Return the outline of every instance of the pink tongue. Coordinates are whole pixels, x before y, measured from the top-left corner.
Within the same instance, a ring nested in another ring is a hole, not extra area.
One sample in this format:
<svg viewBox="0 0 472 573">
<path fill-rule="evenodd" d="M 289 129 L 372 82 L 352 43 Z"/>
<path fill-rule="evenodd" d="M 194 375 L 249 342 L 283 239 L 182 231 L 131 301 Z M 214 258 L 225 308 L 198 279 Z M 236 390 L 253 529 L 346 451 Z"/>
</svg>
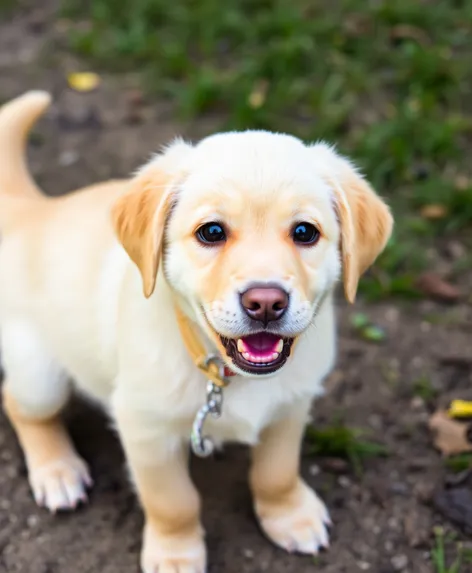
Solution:
<svg viewBox="0 0 472 573">
<path fill-rule="evenodd" d="M 268 355 L 270 355 L 277 350 L 275 350 L 280 338 L 275 335 L 267 333 L 259 333 L 254 335 L 250 335 L 242 339 L 246 347 L 251 354 L 262 357 Z"/>
</svg>

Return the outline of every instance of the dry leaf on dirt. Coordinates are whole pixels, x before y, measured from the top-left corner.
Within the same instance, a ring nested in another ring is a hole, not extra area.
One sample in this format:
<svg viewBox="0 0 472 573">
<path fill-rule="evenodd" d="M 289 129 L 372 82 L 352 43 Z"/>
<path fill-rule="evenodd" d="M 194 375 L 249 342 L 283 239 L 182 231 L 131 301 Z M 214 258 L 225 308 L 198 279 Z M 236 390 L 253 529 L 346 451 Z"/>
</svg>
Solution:
<svg viewBox="0 0 472 573">
<path fill-rule="evenodd" d="M 420 212 L 421 216 L 424 218 L 431 220 L 444 219 L 448 214 L 448 210 L 444 205 L 440 204 L 429 204 L 424 206 L 423 206 Z"/>
<path fill-rule="evenodd" d="M 461 293 L 458 288 L 453 285 L 442 278 L 437 274 L 433 272 L 426 272 L 419 276 L 416 282 L 417 288 L 425 295 L 443 302 L 456 302 L 461 297 Z"/>
<path fill-rule="evenodd" d="M 100 77 L 96 73 L 90 72 L 78 72 L 69 74 L 67 78 L 69 86 L 76 91 L 82 92 L 86 92 L 90 91 L 94 89 L 99 85 L 100 81 Z"/>
<path fill-rule="evenodd" d="M 450 418 L 445 410 L 437 410 L 430 418 L 429 423 L 429 427 L 434 433 L 434 445 L 446 456 L 472 451 L 472 444 L 468 441 L 467 436 L 468 426 Z"/>
</svg>

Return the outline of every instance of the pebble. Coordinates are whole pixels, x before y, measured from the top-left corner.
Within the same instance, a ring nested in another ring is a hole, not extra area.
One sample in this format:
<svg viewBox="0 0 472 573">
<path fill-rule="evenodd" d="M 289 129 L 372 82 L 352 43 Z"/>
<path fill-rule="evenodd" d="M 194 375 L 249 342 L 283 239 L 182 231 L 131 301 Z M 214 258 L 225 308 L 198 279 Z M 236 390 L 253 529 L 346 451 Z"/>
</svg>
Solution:
<svg viewBox="0 0 472 573">
<path fill-rule="evenodd" d="M 392 567 L 393 567 L 395 571 L 402 571 L 407 567 L 408 563 L 408 559 L 406 555 L 402 554 L 392 557 L 391 561 Z"/>
<path fill-rule="evenodd" d="M 408 485 L 402 482 L 395 482 L 391 484 L 390 489 L 394 494 L 405 495 L 408 493 Z"/>
<path fill-rule="evenodd" d="M 432 330 L 432 326 L 430 322 L 424 321 L 423 320 L 420 324 L 420 328 L 421 332 L 426 333 L 430 332 Z"/>
<path fill-rule="evenodd" d="M 79 154 L 75 151 L 71 150 L 66 150 L 62 152 L 61 152 L 58 159 L 58 164 L 65 167 L 70 166 L 77 162 L 79 158 Z"/>
<path fill-rule="evenodd" d="M 341 476 L 338 478 L 338 482 L 341 487 L 346 488 L 350 487 L 351 485 L 351 480 L 346 476 Z"/>
<path fill-rule="evenodd" d="M 33 514 L 27 517 L 27 526 L 31 528 L 33 528 L 37 526 L 39 522 L 39 517 L 36 515 Z"/>
<path fill-rule="evenodd" d="M 386 311 L 385 316 L 388 322 L 393 323 L 397 322 L 400 314 L 398 309 L 394 307 L 391 307 Z"/>
<path fill-rule="evenodd" d="M 410 407 L 415 411 L 422 410 L 425 408 L 425 403 L 423 399 L 419 396 L 415 396 L 411 401 L 410 403 Z"/>
<path fill-rule="evenodd" d="M 320 474 L 321 470 L 319 466 L 315 464 L 314 464 L 309 467 L 309 472 L 311 476 L 316 476 Z"/>
<path fill-rule="evenodd" d="M 366 571 L 370 569 L 371 565 L 367 562 L 363 561 L 358 561 L 357 564 L 360 570 Z"/>
<path fill-rule="evenodd" d="M 1 499 L 0 502 L 0 508 L 3 510 L 9 510 L 11 507 L 11 502 L 7 499 Z"/>
<path fill-rule="evenodd" d="M 253 559 L 255 554 L 253 550 L 247 548 L 243 550 L 243 554 L 246 559 Z"/>
</svg>

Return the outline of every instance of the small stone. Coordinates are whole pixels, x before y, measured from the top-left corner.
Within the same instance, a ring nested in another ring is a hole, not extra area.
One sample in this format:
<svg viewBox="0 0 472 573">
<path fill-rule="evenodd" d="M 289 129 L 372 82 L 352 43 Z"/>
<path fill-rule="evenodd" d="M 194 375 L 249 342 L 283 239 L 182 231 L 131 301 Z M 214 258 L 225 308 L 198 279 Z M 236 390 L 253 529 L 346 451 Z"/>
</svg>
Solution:
<svg viewBox="0 0 472 573">
<path fill-rule="evenodd" d="M 27 517 L 27 523 L 28 527 L 33 528 L 37 526 L 39 522 L 39 517 L 36 515 L 33 514 Z"/>
<path fill-rule="evenodd" d="M 312 476 L 316 476 L 320 474 L 321 470 L 319 466 L 315 464 L 314 464 L 309 467 L 309 474 Z"/>
<path fill-rule="evenodd" d="M 451 241 L 447 246 L 447 251 L 450 257 L 456 260 L 460 259 L 465 256 L 467 252 L 463 244 L 457 241 Z"/>
<path fill-rule="evenodd" d="M 411 408 L 416 411 L 421 410 L 423 410 L 425 406 L 425 403 L 423 398 L 419 396 L 415 396 L 411 401 L 410 404 Z"/>
<path fill-rule="evenodd" d="M 434 494 L 434 485 L 429 483 L 420 482 L 415 485 L 414 492 L 419 501 L 426 504 L 431 502 Z"/>
<path fill-rule="evenodd" d="M 58 164 L 65 167 L 70 166 L 77 162 L 79 158 L 79 154 L 75 151 L 71 150 L 66 150 L 62 152 L 61 152 L 58 159 Z"/>
<path fill-rule="evenodd" d="M 422 321 L 420 324 L 420 329 L 422 333 L 427 333 L 431 331 L 432 330 L 432 326 L 430 322 L 426 321 Z"/>
<path fill-rule="evenodd" d="M 7 499 L 1 499 L 0 502 L 0 507 L 1 509 L 6 511 L 10 509 L 11 507 L 11 502 Z"/>
<path fill-rule="evenodd" d="M 368 418 L 368 422 L 369 426 L 373 428 L 375 430 L 381 430 L 383 427 L 383 421 L 382 416 L 381 416 L 377 414 L 371 414 Z"/>
<path fill-rule="evenodd" d="M 391 323 L 394 323 L 398 321 L 399 317 L 400 314 L 398 309 L 394 307 L 391 307 L 386 311 L 385 316 L 386 320 Z"/>
<path fill-rule="evenodd" d="M 379 525 L 375 525 L 372 529 L 373 534 L 375 535 L 379 535 L 381 533 L 382 529 Z"/>
<path fill-rule="evenodd" d="M 408 563 L 408 559 L 406 555 L 402 554 L 392 557 L 391 561 L 392 567 L 393 567 L 395 571 L 402 571 L 407 567 Z"/>
<path fill-rule="evenodd" d="M 351 485 L 351 480 L 346 476 L 341 476 L 338 478 L 338 482 L 341 487 L 346 489 L 350 487 Z"/>
<path fill-rule="evenodd" d="M 367 562 L 363 561 L 358 561 L 360 562 L 357 562 L 358 567 L 363 571 L 366 571 L 370 569 L 371 565 Z"/>
<path fill-rule="evenodd" d="M 255 554 L 253 550 L 247 548 L 243 550 L 243 554 L 246 559 L 253 559 Z"/>
<path fill-rule="evenodd" d="M 390 489 L 394 494 L 405 495 L 408 493 L 408 485 L 402 482 L 394 482 L 393 484 L 392 482 Z"/>
<path fill-rule="evenodd" d="M 5 471 L 5 474 L 11 479 L 18 477 L 18 472 L 16 467 L 12 465 L 13 466 L 8 466 Z"/>
</svg>

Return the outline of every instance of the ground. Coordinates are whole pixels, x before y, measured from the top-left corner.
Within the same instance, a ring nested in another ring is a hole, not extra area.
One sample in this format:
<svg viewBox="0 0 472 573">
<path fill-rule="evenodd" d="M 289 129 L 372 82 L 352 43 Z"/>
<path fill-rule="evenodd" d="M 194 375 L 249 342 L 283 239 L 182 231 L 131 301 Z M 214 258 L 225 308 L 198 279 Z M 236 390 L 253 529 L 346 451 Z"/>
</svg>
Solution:
<svg viewBox="0 0 472 573">
<path fill-rule="evenodd" d="M 470 351 L 472 306 L 468 251 L 467 218 L 438 236 L 428 217 L 407 212 L 408 218 L 425 223 L 418 237 L 407 233 L 405 258 L 413 249 L 429 270 L 450 278 L 459 293 L 449 305 L 421 296 L 405 300 L 395 289 L 416 295 L 409 276 L 393 289 L 389 266 L 398 253 L 398 243 L 389 248 L 392 254 L 364 284 L 363 293 L 355 307 L 349 307 L 339 295 L 339 357 L 335 372 L 327 382 L 327 396 L 315 403 L 313 427 L 322 432 L 307 439 L 302 472 L 328 504 L 334 523 L 331 548 L 316 559 L 286 555 L 264 539 L 253 518 L 246 478 L 248 454 L 244 448 L 230 448 L 215 460 L 193 461 L 193 473 L 202 495 L 209 550 L 209 572 L 344 573 L 367 571 L 374 573 L 466 573 L 472 570 L 470 540 L 449 522 L 448 494 L 468 486 L 465 474 L 454 474 L 435 449 L 427 423 L 432 411 L 455 397 L 472 398 L 472 359 Z M 35 7 L 33 2 L 3 7 L 5 16 L 0 24 L 0 101 L 35 87 L 53 92 L 54 104 L 31 138 L 30 159 L 34 176 L 48 193 L 59 194 L 94 181 L 128 174 L 160 146 L 176 134 L 197 138 L 218 128 L 225 110 L 179 115 L 173 102 L 154 95 L 143 97 L 139 78 L 129 68 L 119 75 L 109 75 L 104 57 L 99 89 L 82 95 L 67 88 L 67 73 L 88 67 L 69 47 L 70 21 L 58 18 L 58 3 L 46 1 Z M 90 464 L 95 482 L 89 505 L 70 515 L 51 516 L 35 506 L 27 484 L 22 456 L 13 433 L 3 414 L 0 418 L 0 572 L 63 573 L 137 573 L 142 523 L 142 514 L 128 481 L 120 447 L 106 420 L 87 405 L 75 403 L 68 413 L 68 421 L 79 450 Z M 461 171 L 463 162 L 433 150 L 445 164 L 426 165 L 446 178 L 452 175 L 460 189 L 467 187 L 467 171 Z M 456 223 L 468 204 L 449 200 L 444 209 Z M 415 197 L 406 207 L 444 204 L 436 197 L 426 202 Z M 397 34 L 418 34 L 419 29 L 411 26 Z M 467 151 L 467 134 L 460 133 L 462 148 Z M 366 320 L 378 329 L 360 328 Z M 112 0 L 99 0 L 97 6 L 112 4 Z M 364 437 L 356 437 L 357 428 L 366 432 Z M 406 267 L 409 274 L 423 269 Z M 338 135 L 332 125 L 327 134 Z M 384 176 L 372 168 L 376 179 Z M 459 460 L 457 464 L 466 466 L 469 460 Z"/>
</svg>

